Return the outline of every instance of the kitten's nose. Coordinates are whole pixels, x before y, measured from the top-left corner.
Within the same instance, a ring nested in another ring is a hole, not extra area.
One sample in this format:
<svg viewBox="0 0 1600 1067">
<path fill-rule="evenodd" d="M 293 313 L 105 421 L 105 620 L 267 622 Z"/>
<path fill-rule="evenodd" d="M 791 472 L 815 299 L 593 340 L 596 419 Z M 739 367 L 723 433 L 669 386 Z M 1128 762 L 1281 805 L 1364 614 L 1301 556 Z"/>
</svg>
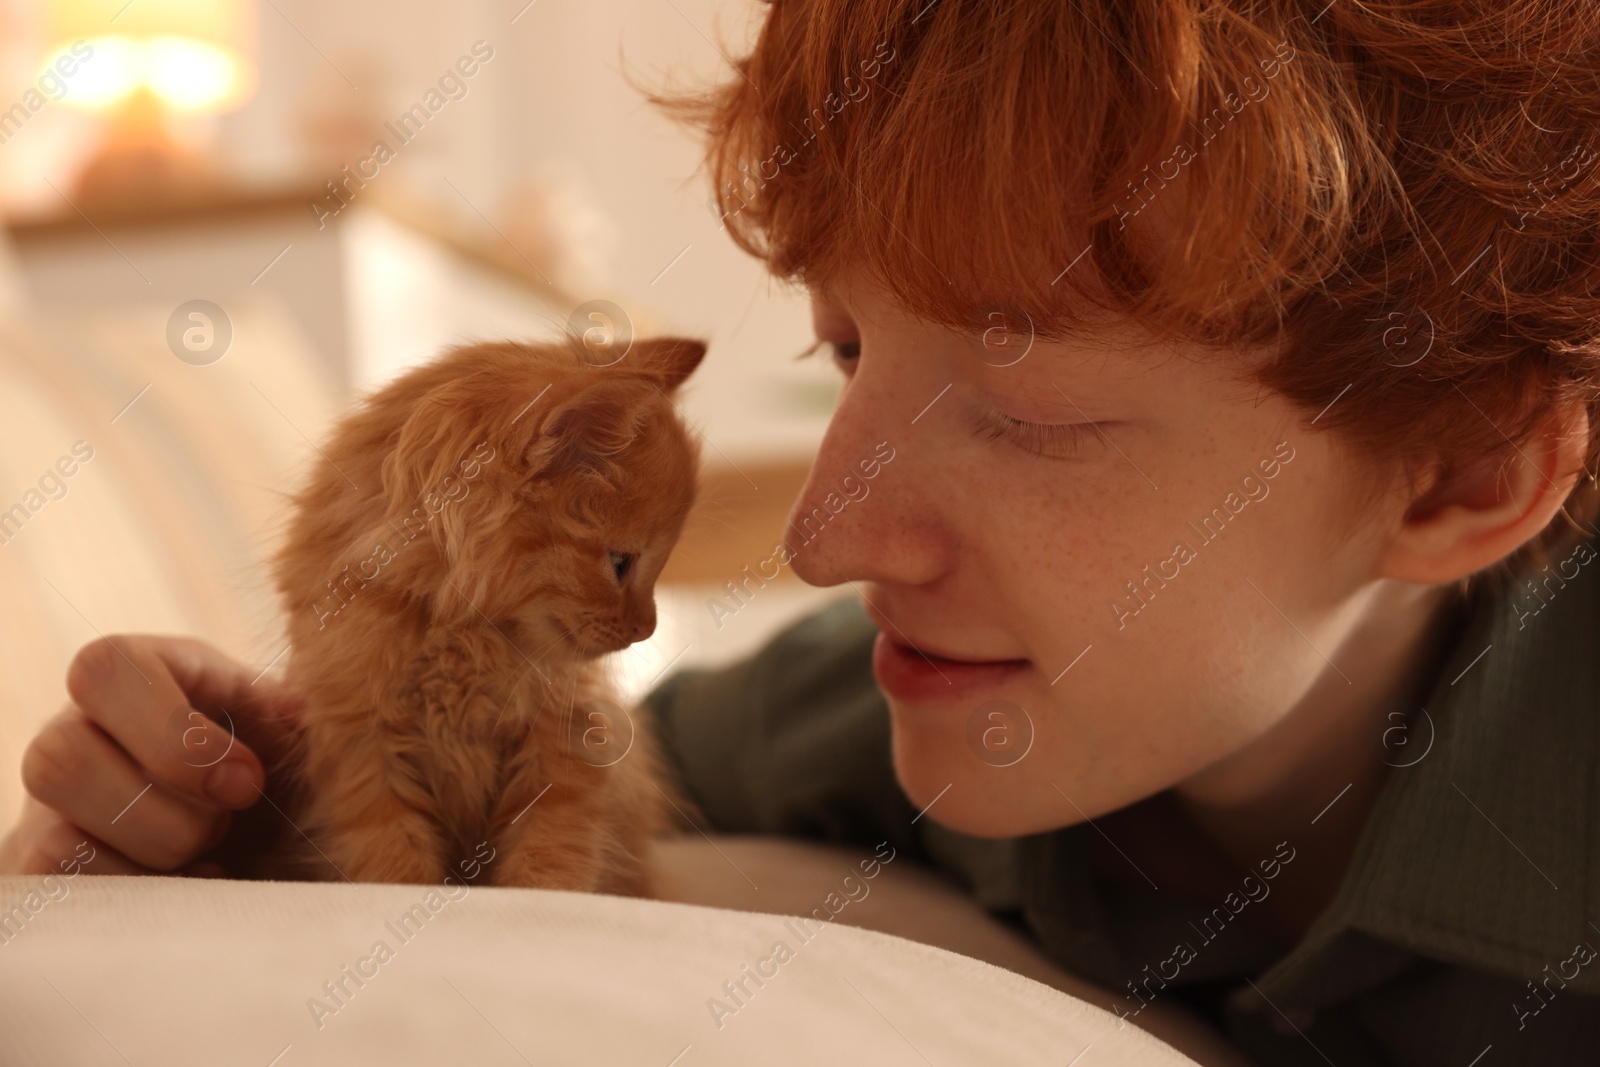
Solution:
<svg viewBox="0 0 1600 1067">
<path fill-rule="evenodd" d="M 636 613 L 630 632 L 629 642 L 634 643 L 648 639 L 653 633 L 656 627 L 657 619 L 652 600 L 644 609 Z"/>
</svg>

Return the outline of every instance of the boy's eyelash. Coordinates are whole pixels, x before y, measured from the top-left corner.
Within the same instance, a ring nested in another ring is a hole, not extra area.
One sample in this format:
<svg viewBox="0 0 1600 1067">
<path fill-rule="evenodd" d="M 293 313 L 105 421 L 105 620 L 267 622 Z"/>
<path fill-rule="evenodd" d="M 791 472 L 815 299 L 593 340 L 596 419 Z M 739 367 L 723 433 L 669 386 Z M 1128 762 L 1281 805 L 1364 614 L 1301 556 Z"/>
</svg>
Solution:
<svg viewBox="0 0 1600 1067">
<path fill-rule="evenodd" d="M 1077 455 L 1084 444 L 1102 442 L 1098 425 L 1093 423 L 1063 424 L 1045 424 L 1022 422 L 986 407 L 979 414 L 979 432 L 989 440 L 1003 439 L 1037 455 L 1048 457 L 1065 458 Z M 860 343 L 819 340 L 804 355 L 823 349 L 827 350 L 836 362 L 857 359 L 860 354 Z"/>
<path fill-rule="evenodd" d="M 979 417 L 979 431 L 989 439 L 1003 439 L 1038 455 L 1062 458 L 1076 455 L 1083 445 L 1100 441 L 1098 427 L 1091 423 L 1067 424 L 1042 424 L 1022 422 L 990 409 L 983 409 Z"/>
<path fill-rule="evenodd" d="M 858 358 L 860 353 L 860 342 L 839 342 L 820 339 L 815 340 L 794 358 L 799 359 L 805 359 L 823 351 L 833 360 Z"/>
</svg>

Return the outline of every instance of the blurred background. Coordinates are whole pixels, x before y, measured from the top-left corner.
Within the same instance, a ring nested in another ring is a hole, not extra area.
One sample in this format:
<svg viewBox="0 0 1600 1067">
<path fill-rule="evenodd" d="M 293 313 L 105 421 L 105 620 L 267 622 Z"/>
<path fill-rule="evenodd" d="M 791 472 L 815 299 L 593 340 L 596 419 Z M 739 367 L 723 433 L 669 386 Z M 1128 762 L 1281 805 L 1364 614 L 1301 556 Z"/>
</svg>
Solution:
<svg viewBox="0 0 1600 1067">
<path fill-rule="evenodd" d="M 735 599 L 725 584 L 769 557 L 836 399 L 836 374 L 824 359 L 794 360 L 813 338 L 804 296 L 775 284 L 721 232 L 695 140 L 663 117 L 628 82 L 663 88 L 722 79 L 756 27 L 763 6 L 750 0 L 452 0 L 25 0 L 0 0 L 0 584 L 8 611 L 0 648 L 0 824 L 13 820 L 23 795 L 16 767 L 29 738 L 66 700 L 62 677 L 75 649 L 98 635 L 134 631 L 197 634 L 263 671 L 282 666 L 282 618 L 262 565 L 319 440 L 359 396 L 450 344 L 492 338 L 552 339 L 567 329 L 690 334 L 710 341 L 710 353 L 679 402 L 705 443 L 704 496 L 663 580 L 656 636 L 616 657 L 618 684 L 635 697 L 671 668 L 736 658 L 809 606 L 840 595 L 781 577 Z"/>
</svg>

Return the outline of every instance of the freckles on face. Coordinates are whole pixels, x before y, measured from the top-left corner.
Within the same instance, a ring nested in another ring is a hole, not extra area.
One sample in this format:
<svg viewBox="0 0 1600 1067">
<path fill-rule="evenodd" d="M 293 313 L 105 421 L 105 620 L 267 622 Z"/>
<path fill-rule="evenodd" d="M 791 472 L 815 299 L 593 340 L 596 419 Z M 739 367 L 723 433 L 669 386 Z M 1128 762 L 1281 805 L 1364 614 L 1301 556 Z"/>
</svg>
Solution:
<svg viewBox="0 0 1600 1067">
<path fill-rule="evenodd" d="M 1323 672 L 1373 562 L 1370 543 L 1338 539 L 1346 459 L 1329 437 L 1308 431 L 1288 402 L 1242 386 L 1237 366 L 1185 358 L 1110 334 L 1096 346 L 1036 342 L 1025 358 L 1003 369 L 983 364 L 962 335 L 932 331 L 869 297 L 856 297 L 860 355 L 844 368 L 852 377 L 797 510 L 843 473 L 847 457 L 873 439 L 894 437 L 898 455 L 854 514 L 847 511 L 796 557 L 797 574 L 819 584 L 854 581 L 881 631 L 874 669 L 890 703 L 897 776 L 918 807 L 939 799 L 930 816 L 962 832 L 990 836 L 1040 832 L 1131 803 L 1196 773 L 1267 731 Z"/>
</svg>

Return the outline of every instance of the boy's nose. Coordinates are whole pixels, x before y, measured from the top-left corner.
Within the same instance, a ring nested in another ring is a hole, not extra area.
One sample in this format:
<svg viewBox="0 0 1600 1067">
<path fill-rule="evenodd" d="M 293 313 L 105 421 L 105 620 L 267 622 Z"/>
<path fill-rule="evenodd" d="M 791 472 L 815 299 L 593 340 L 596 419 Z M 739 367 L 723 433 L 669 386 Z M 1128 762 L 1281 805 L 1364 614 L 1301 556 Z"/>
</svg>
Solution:
<svg viewBox="0 0 1600 1067">
<path fill-rule="evenodd" d="M 938 468 L 930 469 L 922 453 L 929 451 L 926 439 L 914 442 L 903 419 L 893 417 L 893 397 L 875 391 L 865 369 L 849 387 L 833 417 L 806 484 L 789 515 L 785 537 L 795 575 L 811 585 L 830 586 L 853 580 L 914 586 L 936 579 L 948 566 L 937 506 L 930 501 L 926 486 L 939 480 Z"/>
</svg>

